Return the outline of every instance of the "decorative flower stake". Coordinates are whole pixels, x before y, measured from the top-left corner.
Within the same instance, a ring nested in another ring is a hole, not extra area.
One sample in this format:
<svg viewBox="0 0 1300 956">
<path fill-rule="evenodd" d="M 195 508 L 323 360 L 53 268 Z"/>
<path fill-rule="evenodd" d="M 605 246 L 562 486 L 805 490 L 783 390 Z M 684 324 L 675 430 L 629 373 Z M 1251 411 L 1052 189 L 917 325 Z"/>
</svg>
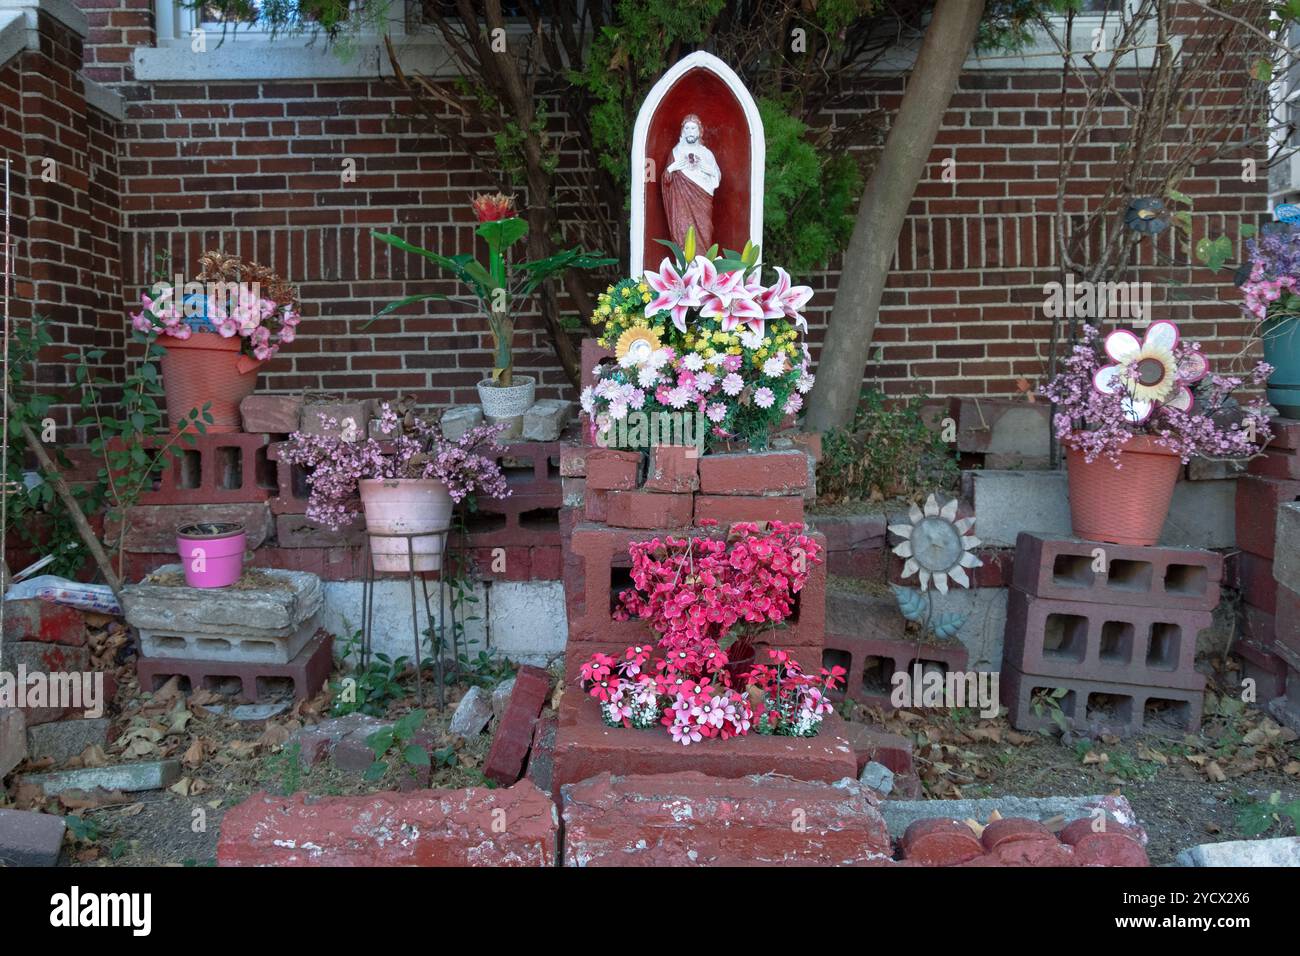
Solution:
<svg viewBox="0 0 1300 956">
<path fill-rule="evenodd" d="M 968 533 L 975 524 L 974 517 L 957 519 L 958 501 L 954 498 L 940 508 L 935 494 L 930 493 L 923 510 L 912 503 L 909 512 L 910 523 L 889 526 L 889 530 L 904 540 L 892 550 L 896 554 L 906 559 L 902 572 L 903 578 L 918 574 L 921 591 L 926 591 L 931 583 L 942 593 L 948 593 L 949 579 L 967 589 L 971 584 L 965 569 L 981 567 L 983 562 L 970 551 L 980 545 L 979 539 Z"/>
<path fill-rule="evenodd" d="M 1189 385 L 1201 380 L 1208 372 L 1208 362 L 1197 352 L 1185 354 L 1181 363 L 1176 355 L 1180 337 L 1178 327 L 1172 322 L 1163 320 L 1150 324 L 1141 342 L 1133 332 L 1121 329 L 1107 336 L 1103 348 L 1114 364 L 1102 366 L 1094 376 L 1093 385 L 1102 394 L 1120 396 L 1126 418 L 1135 424 L 1146 422 L 1160 405 L 1189 412 L 1194 404 Z"/>
<path fill-rule="evenodd" d="M 975 517 L 957 519 L 958 501 L 954 498 L 941 507 L 935 494 L 930 493 L 923 510 L 914 504 L 909 507 L 909 523 L 889 525 L 889 531 L 903 539 L 892 551 L 905 559 L 902 577 L 918 574 L 920 585 L 917 589 L 891 585 L 904 618 L 917 624 L 923 633 L 929 632 L 943 640 L 955 639 L 967 615 L 949 611 L 935 617 L 933 613 L 933 591 L 929 590 L 931 583 L 943 594 L 947 594 L 950 581 L 964 588 L 971 587 L 967 569 L 980 567 L 984 562 L 971 552 L 980 544 L 980 540 L 969 533 L 975 523 Z"/>
</svg>

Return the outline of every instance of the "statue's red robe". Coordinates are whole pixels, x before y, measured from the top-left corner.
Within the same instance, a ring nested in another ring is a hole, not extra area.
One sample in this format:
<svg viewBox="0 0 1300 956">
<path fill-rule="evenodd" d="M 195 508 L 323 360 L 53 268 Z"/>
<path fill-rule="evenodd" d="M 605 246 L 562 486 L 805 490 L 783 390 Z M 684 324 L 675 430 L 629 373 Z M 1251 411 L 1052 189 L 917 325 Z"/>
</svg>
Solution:
<svg viewBox="0 0 1300 956">
<path fill-rule="evenodd" d="M 680 245 L 685 245 L 688 228 L 693 225 L 696 233 L 697 249 L 704 253 L 713 243 L 713 196 L 685 175 L 672 172 L 665 172 L 662 181 L 665 212 L 668 220 L 671 239 Z"/>
</svg>

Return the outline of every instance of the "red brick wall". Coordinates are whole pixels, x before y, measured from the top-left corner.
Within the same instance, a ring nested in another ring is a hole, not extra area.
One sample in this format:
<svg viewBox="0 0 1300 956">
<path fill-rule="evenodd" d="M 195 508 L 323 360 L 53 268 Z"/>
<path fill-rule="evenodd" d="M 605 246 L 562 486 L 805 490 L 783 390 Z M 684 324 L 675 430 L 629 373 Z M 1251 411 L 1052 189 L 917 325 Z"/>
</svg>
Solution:
<svg viewBox="0 0 1300 956">
<path fill-rule="evenodd" d="M 149 39 L 147 0 L 81 0 L 92 22 L 87 74 L 119 85 L 129 107 L 120 145 L 123 283 L 129 304 L 149 282 L 156 252 L 165 251 L 187 272 L 205 247 L 221 246 L 271 265 L 300 287 L 305 305 L 301 338 L 270 366 L 261 380 L 264 389 L 321 389 L 364 395 L 410 389 L 437 405 L 475 401 L 473 386 L 489 366 L 484 322 L 439 303 L 362 326 L 388 300 L 420 291 L 454 291 L 410 256 L 390 256 L 369 238 L 369 230 L 397 224 L 406 238 L 453 254 L 474 248 L 466 199 L 487 185 L 446 142 L 420 135 L 400 114 L 404 104 L 379 80 L 179 83 L 133 83 L 130 74 L 130 48 Z M 1041 311 L 1043 282 L 1060 278 L 1053 241 L 1060 72 L 967 73 L 952 102 L 900 241 L 865 380 L 893 394 L 986 395 L 1013 393 L 1017 377 L 1037 380 L 1045 373 L 1049 326 Z M 1236 354 L 1245 331 L 1228 276 L 1183 269 L 1156 273 L 1147 248 L 1143 266 L 1127 278 L 1158 282 L 1167 274 L 1181 280 L 1176 302 L 1156 307 L 1156 315 L 1181 321 L 1213 354 Z M 1241 183 L 1237 158 L 1198 171 L 1181 189 L 1198 198 L 1197 233 L 1235 232 L 1238 218 L 1252 220 L 1266 210 L 1265 182 Z M 1069 189 L 1072 213 L 1098 194 L 1113 170 L 1113 144 L 1128 116 L 1114 108 L 1082 154 L 1085 164 Z M 539 373 L 544 397 L 566 390 L 539 322 L 525 316 L 516 341 L 516 369 Z M 811 317 L 816 351 L 837 277 L 833 271 L 809 279 L 818 291 Z M 897 110 L 902 81 L 887 81 L 863 93 L 854 108 Z M 344 185 L 340 176 L 344 158 L 356 159 L 357 182 Z M 956 159 L 957 182 L 941 181 L 943 159 Z M 1180 259 L 1171 231 L 1160 239 L 1164 255 Z"/>
<path fill-rule="evenodd" d="M 55 343 L 42 354 L 36 380 L 67 395 L 73 377 L 62 356 L 77 347 L 104 349 L 103 372 L 110 378 L 119 377 L 123 361 L 124 324 L 116 319 L 122 315 L 120 252 L 120 220 L 116 160 L 116 122 L 87 104 L 80 69 L 83 45 L 77 33 L 41 11 L 39 18 L 40 49 L 23 51 L 0 71 L 0 97 L 4 111 L 3 138 L 5 153 L 13 160 L 13 223 L 16 242 L 14 317 L 41 314 L 48 318 Z M 73 407 L 61 404 L 51 412 L 60 428 L 69 427 L 78 415 Z"/>
</svg>

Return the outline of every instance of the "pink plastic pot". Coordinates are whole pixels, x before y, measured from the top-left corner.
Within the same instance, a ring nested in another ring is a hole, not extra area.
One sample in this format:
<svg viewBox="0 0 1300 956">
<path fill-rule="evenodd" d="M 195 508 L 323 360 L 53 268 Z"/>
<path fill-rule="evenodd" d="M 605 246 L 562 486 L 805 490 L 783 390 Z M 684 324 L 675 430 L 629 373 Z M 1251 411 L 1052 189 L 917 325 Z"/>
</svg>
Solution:
<svg viewBox="0 0 1300 956">
<path fill-rule="evenodd" d="M 378 571 L 398 572 L 439 570 L 441 566 L 442 536 L 438 534 L 409 538 L 384 538 L 383 534 L 408 534 L 445 531 L 449 528 L 454 504 L 444 483 L 435 479 L 363 479 L 359 484 L 374 568 Z"/>
<path fill-rule="evenodd" d="M 229 586 L 239 580 L 242 573 L 247 536 L 243 524 L 208 522 L 183 526 L 177 530 L 177 546 L 187 584 L 196 588 L 216 588 Z"/>
</svg>

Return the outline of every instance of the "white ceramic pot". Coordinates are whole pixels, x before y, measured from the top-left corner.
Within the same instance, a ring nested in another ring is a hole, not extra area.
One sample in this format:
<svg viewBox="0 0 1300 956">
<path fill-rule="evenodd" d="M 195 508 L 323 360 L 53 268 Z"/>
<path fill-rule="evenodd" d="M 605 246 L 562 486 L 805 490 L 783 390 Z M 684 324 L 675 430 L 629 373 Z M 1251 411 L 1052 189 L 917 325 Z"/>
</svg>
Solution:
<svg viewBox="0 0 1300 956">
<path fill-rule="evenodd" d="M 396 572 L 440 570 L 443 538 L 435 533 L 413 538 L 387 538 L 375 535 L 398 533 L 440 532 L 449 529 L 454 504 L 444 483 L 435 479 L 366 479 L 358 482 L 368 531 L 372 533 L 370 547 L 375 570 Z"/>
</svg>

